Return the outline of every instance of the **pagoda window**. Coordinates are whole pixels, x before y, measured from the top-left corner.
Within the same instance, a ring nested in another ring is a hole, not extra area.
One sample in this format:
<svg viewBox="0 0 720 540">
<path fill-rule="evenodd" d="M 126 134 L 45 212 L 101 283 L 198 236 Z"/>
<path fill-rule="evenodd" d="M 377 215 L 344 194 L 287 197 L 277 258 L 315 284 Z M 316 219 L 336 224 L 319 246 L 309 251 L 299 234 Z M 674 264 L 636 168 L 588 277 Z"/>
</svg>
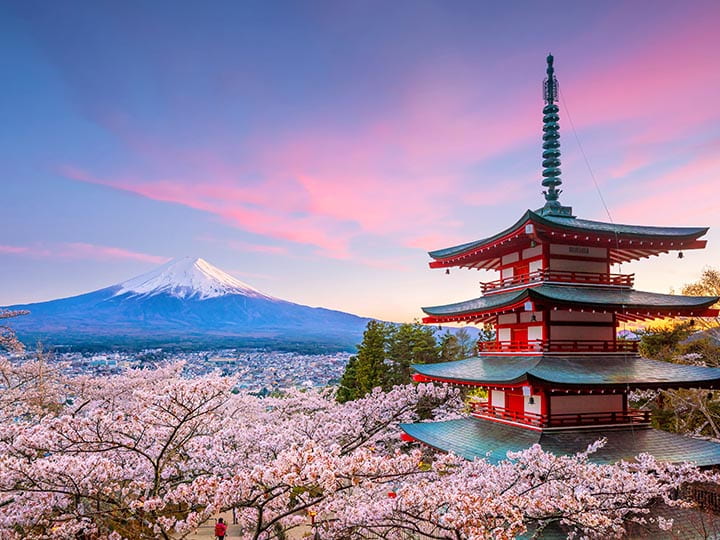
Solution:
<svg viewBox="0 0 720 540">
<path fill-rule="evenodd" d="M 517 318 L 517 314 L 513 313 L 509 313 L 511 314 L 502 314 L 498 316 L 498 324 L 515 324 L 518 322 Z"/>
<path fill-rule="evenodd" d="M 560 326 L 551 324 L 550 329 L 550 340 L 561 340 L 565 341 L 569 340 L 588 341 L 613 341 L 615 333 L 614 326 L 596 326 L 566 325 Z"/>
<path fill-rule="evenodd" d="M 551 270 L 569 272 L 585 272 L 602 274 L 605 273 L 609 273 L 609 267 L 607 261 L 597 261 L 577 259 L 568 259 L 555 257 L 551 257 L 549 261 L 549 269 Z"/>
<path fill-rule="evenodd" d="M 503 342 L 507 342 L 511 341 L 511 329 L 509 328 L 498 328 L 497 331 L 497 341 Z"/>
<path fill-rule="evenodd" d="M 542 259 L 535 259 L 537 260 L 530 261 L 529 264 L 529 273 L 537 272 L 543 268 L 543 263 Z"/>
<path fill-rule="evenodd" d="M 490 393 L 490 403 L 493 407 L 497 407 L 504 408 L 505 406 L 505 391 L 492 390 Z"/>
<path fill-rule="evenodd" d="M 501 269 L 501 276 L 503 279 L 510 278 L 514 276 L 514 268 L 512 267 L 509 267 Z"/>
<path fill-rule="evenodd" d="M 524 396 L 524 412 L 533 414 L 538 415 L 542 415 L 542 402 L 543 396 L 539 395 L 532 395 L 530 396 Z"/>
<path fill-rule="evenodd" d="M 532 312 L 520 312 L 520 323 L 528 323 L 537 321 L 538 322 L 543 322 L 543 312 L 539 311 Z M 533 319 L 534 316 L 534 321 Z"/>
<path fill-rule="evenodd" d="M 520 257 L 518 252 L 513 252 L 502 257 L 501 262 L 502 266 L 508 265 L 516 262 L 519 261 Z"/>
<path fill-rule="evenodd" d="M 525 260 L 533 259 L 542 257 L 542 247 L 543 246 L 539 245 L 534 247 L 524 249 L 522 252 L 522 259 Z"/>
<path fill-rule="evenodd" d="M 563 257 L 608 260 L 608 248 L 581 246 L 577 246 L 562 244 L 551 244 L 549 250 L 550 254 Z"/>
<path fill-rule="evenodd" d="M 624 399 L 622 394 L 611 394 L 603 395 L 593 394 L 586 395 L 551 396 L 550 401 L 551 409 L 553 415 L 575 413 L 581 414 L 586 413 L 611 412 L 622 412 L 624 409 Z"/>
<path fill-rule="evenodd" d="M 606 313 L 586 311 L 581 312 L 577 311 L 554 310 L 550 312 L 550 320 L 553 322 L 563 322 L 567 321 L 576 322 L 605 322 L 609 324 L 613 322 L 613 313 Z"/>
<path fill-rule="evenodd" d="M 540 341 L 544 339 L 543 332 L 543 325 L 537 325 L 535 326 L 529 326 L 527 330 L 528 330 L 527 337 L 528 341 Z"/>
</svg>

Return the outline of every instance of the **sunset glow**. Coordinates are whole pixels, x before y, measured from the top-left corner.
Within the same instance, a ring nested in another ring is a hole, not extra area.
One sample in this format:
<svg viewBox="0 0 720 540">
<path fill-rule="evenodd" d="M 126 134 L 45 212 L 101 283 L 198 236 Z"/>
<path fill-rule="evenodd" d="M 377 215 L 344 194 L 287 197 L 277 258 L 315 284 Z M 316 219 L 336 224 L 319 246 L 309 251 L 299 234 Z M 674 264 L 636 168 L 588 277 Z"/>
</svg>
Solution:
<svg viewBox="0 0 720 540">
<path fill-rule="evenodd" d="M 187 255 L 203 257 L 271 296 L 388 320 L 410 321 L 421 316 L 419 307 L 480 296 L 478 280 L 496 279 L 481 272 L 428 270 L 426 251 L 482 238 L 509 226 L 527 209 L 541 207 L 541 85 L 547 51 L 554 53 L 561 94 L 560 113 L 564 201 L 581 218 L 653 225 L 710 226 L 707 250 L 626 265 L 637 275 L 637 289 L 665 292 L 697 279 L 704 266 L 720 266 L 720 5 L 716 2 L 554 3 L 552 14 L 540 3 L 416 2 L 317 2 L 302 3 L 216 2 L 196 11 L 191 3 L 156 2 L 134 5 L 23 2 L 0 6 L 0 56 L 6 77 L 0 92 L 4 134 L 0 148 L 4 203 L 0 221 L 0 305 L 44 300 L 93 290 L 145 271 L 172 258 Z M 549 16 L 560 30 L 547 31 Z M 609 205 L 609 218 L 597 190 Z"/>
</svg>

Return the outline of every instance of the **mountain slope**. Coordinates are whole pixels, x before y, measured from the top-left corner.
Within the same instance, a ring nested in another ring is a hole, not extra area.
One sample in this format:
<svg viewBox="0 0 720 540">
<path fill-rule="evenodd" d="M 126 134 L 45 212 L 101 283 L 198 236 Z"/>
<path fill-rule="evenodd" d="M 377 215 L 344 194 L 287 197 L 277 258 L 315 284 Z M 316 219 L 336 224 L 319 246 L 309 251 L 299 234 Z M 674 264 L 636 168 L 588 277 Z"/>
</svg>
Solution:
<svg viewBox="0 0 720 540">
<path fill-rule="evenodd" d="M 179 344 L 205 346 L 229 346 L 298 343 L 332 347 L 349 348 L 359 342 L 368 319 L 342 312 L 296 304 L 266 295 L 201 259 L 184 258 L 174 260 L 148 273 L 107 288 L 73 297 L 32 304 L 8 306 L 12 309 L 27 309 L 31 314 L 15 319 L 13 325 L 21 339 L 28 343 L 39 339 L 49 345 L 91 345 L 146 346 Z"/>
</svg>

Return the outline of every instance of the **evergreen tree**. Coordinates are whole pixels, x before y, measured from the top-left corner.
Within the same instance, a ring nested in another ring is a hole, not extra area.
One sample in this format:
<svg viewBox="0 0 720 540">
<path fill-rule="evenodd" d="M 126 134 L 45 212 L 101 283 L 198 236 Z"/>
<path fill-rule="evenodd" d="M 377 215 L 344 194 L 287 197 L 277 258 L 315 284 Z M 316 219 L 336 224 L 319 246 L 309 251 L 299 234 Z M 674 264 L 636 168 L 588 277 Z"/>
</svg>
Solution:
<svg viewBox="0 0 720 540">
<path fill-rule="evenodd" d="M 341 388 L 338 392 L 337 399 L 342 402 L 359 398 L 365 395 L 378 386 L 384 388 L 388 387 L 388 369 L 386 363 L 386 355 L 391 325 L 378 321 L 370 321 L 367 326 L 361 343 L 358 347 L 358 354 L 349 361 L 341 380 Z"/>
<path fill-rule="evenodd" d="M 394 385 L 410 383 L 412 379 L 412 375 L 410 365 L 420 363 L 431 363 L 439 361 L 439 349 L 436 341 L 434 328 L 416 322 L 411 324 L 403 324 L 395 328 L 391 335 L 388 353 L 389 375 L 387 390 Z"/>
<path fill-rule="evenodd" d="M 461 349 L 461 357 L 466 358 L 471 356 L 475 356 L 477 351 L 477 341 L 472 339 L 471 335 L 466 328 L 460 328 L 455 334 L 455 336 Z"/>
<path fill-rule="evenodd" d="M 362 342 L 358 347 L 358 354 L 350 358 L 341 379 L 337 395 L 338 401 L 344 402 L 360 398 L 376 387 L 380 387 L 387 391 L 396 385 L 407 384 L 412 381 L 411 364 L 440 362 L 440 349 L 435 338 L 435 328 L 418 323 L 395 325 L 372 320 L 365 329 Z"/>
<path fill-rule="evenodd" d="M 447 362 L 459 360 L 465 357 L 463 348 L 457 336 L 449 332 L 442 335 L 439 346 L 439 360 L 442 362 Z"/>
<path fill-rule="evenodd" d="M 340 380 L 339 387 L 337 393 L 337 402 L 344 403 L 358 398 L 357 391 L 356 368 L 357 356 L 350 357 Z"/>
</svg>

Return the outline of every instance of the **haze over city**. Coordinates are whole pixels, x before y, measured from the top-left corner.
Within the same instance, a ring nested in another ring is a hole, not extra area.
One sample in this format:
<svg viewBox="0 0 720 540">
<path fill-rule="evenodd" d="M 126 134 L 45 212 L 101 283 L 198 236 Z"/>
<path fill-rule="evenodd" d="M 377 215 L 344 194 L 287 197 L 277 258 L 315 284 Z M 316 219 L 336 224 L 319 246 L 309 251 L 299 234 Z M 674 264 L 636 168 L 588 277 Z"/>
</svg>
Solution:
<svg viewBox="0 0 720 540">
<path fill-rule="evenodd" d="M 514 223 L 526 209 L 542 207 L 541 169 L 542 81 L 546 53 L 553 52 L 561 91 L 562 199 L 581 218 L 609 221 L 578 142 L 578 137 L 614 222 L 710 227 L 707 250 L 625 265 L 622 272 L 637 272 L 637 289 L 664 292 L 697 279 L 704 265 L 717 265 L 720 253 L 720 118 L 719 7 L 717 2 L 486 3 L 468 2 L 312 2 L 300 3 L 232 2 L 194 3 L 20 2 L 0 4 L 0 57 L 5 77 L 0 93 L 3 129 L 0 151 L 4 203 L 0 221 L 0 306 L 75 295 L 123 281 L 180 255 L 201 256 L 267 295 L 392 321 L 410 321 L 421 316 L 419 307 L 479 296 L 477 280 L 494 278 L 472 271 L 430 271 L 426 251 L 482 238 Z"/>
</svg>

